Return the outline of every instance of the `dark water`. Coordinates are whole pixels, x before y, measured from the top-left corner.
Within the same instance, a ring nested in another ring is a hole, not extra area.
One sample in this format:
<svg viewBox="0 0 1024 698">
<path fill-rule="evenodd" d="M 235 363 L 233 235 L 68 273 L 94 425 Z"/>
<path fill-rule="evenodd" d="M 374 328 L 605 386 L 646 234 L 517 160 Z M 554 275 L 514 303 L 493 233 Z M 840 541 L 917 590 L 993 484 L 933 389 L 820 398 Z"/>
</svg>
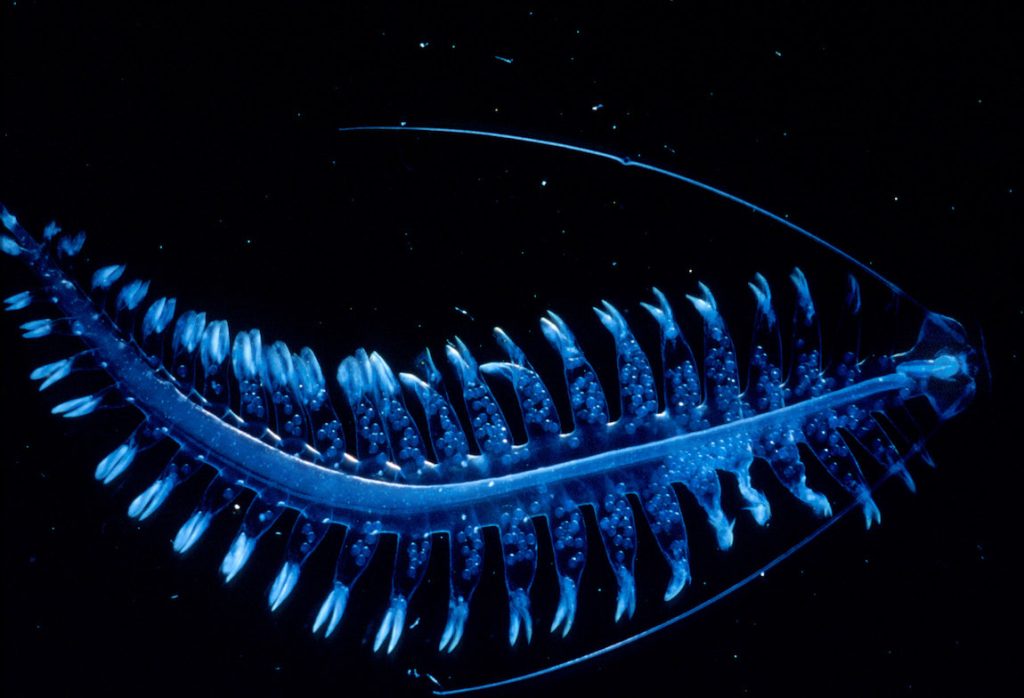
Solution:
<svg viewBox="0 0 1024 698">
<path fill-rule="evenodd" d="M 336 127 L 400 122 L 515 132 L 598 148 L 685 172 L 787 216 L 864 260 L 928 306 L 985 331 L 995 386 L 933 440 L 936 472 L 916 464 L 917 496 L 889 482 L 877 494 L 884 525 L 866 533 L 853 515 L 765 578 L 666 632 L 579 668 L 510 690 L 551 694 L 619 691 L 703 695 L 897 695 L 990 694 L 1011 674 L 1009 645 L 1000 637 L 1020 616 L 1013 574 L 1020 477 L 1015 443 L 1023 307 L 1016 242 L 1021 212 L 1020 55 L 1007 18 L 971 7 L 834 14 L 799 6 L 753 16 L 736 11 L 712 16 L 675 4 L 556 10 L 541 6 L 461 11 L 290 8 L 59 10 L 20 2 L 1 9 L 0 198 L 35 230 L 52 218 L 89 232 L 89 265 L 123 261 L 186 304 L 318 352 L 326 369 L 361 345 L 378 350 L 403 371 L 426 342 L 437 351 L 452 334 L 483 348 L 491 326 L 501 323 L 551 370 L 535 322 L 547 307 L 566 314 L 600 369 L 615 359 L 588 307 L 604 297 L 632 311 L 656 284 L 680 304 L 700 279 L 712 285 L 742 344 L 750 310 L 744 281 L 761 270 L 783 289 L 790 266 L 802 264 L 826 306 L 843 269 L 832 257 L 741 209 L 616 165 L 515 144 L 407 134 L 337 134 Z M 406 675 L 414 667 L 453 687 L 566 655 L 545 633 L 554 604 L 550 559 L 541 558 L 534 649 L 502 647 L 506 620 L 501 579 L 488 574 L 474 602 L 464 648 L 440 665 L 415 641 L 394 659 L 374 658 L 361 629 L 378 616 L 388 580 L 383 565 L 369 573 L 366 607 L 351 607 L 338 636 L 325 644 L 307 632 L 328 580 L 337 539 L 329 538 L 284 609 L 271 617 L 264 600 L 284 539 L 273 535 L 229 590 L 215 572 L 234 527 L 223 520 L 185 560 L 171 554 L 169 542 L 194 500 L 179 494 L 151 524 L 130 525 L 123 511 L 160 465 L 151 461 L 108 493 L 92 480 L 92 467 L 132 424 L 131 415 L 112 414 L 72 423 L 52 419 L 25 374 L 51 354 L 17 339 L 14 322 L 6 322 L 3 357 L 4 687 L 8 695 L 66 694 L 89 688 L 109 693 L 389 694 L 426 689 Z M 573 647 L 590 647 L 611 623 L 612 578 L 593 547 Z M 447 582 L 438 564 L 418 603 L 423 646 L 440 631 Z M 641 606 L 659 607 L 661 574 L 651 540 L 640 541 Z M 750 547 L 717 558 L 691 523 L 695 553 L 741 572 L 753 565 Z M 5 262 L 2 294 L 20 291 L 26 276 Z M 636 311 L 629 317 L 650 347 L 651 329 Z M 737 541 L 758 535 L 746 521 L 737 525 Z M 866 325 L 885 320 L 878 304 L 866 312 Z"/>
</svg>

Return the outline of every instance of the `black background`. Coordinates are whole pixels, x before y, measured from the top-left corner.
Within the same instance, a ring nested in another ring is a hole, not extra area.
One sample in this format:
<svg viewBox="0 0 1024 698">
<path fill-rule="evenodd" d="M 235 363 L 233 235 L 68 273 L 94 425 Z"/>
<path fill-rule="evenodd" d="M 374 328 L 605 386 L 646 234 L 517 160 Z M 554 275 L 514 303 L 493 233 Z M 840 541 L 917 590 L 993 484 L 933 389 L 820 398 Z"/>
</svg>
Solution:
<svg viewBox="0 0 1024 698">
<path fill-rule="evenodd" d="M 34 231 L 52 218 L 89 232 L 88 265 L 125 260 L 186 303 L 292 343 L 317 346 L 326 369 L 365 342 L 404 370 L 421 346 L 460 333 L 479 347 L 496 321 L 535 341 L 534 318 L 550 304 L 584 319 L 589 303 L 606 296 L 634 306 L 654 283 L 680 295 L 729 267 L 742 279 L 763 265 L 788 264 L 793 239 L 774 231 L 750 245 L 722 231 L 688 242 L 685 218 L 669 220 L 678 190 L 601 163 L 464 138 L 338 135 L 336 127 L 400 122 L 512 132 L 601 148 L 681 171 L 784 214 L 865 260 L 928 305 L 985 332 L 994 380 L 969 411 L 946 426 L 933 444 L 938 471 L 916 467 L 921 491 L 914 497 L 889 484 L 878 493 L 885 525 L 867 532 L 851 517 L 770 575 L 672 629 L 589 664 L 509 691 L 741 695 L 906 695 L 994 694 L 1012 677 L 1020 606 L 1015 574 L 1020 483 L 1017 436 L 1022 305 L 1020 274 L 1020 27 L 998 9 L 971 2 L 840 9 L 819 3 L 775 3 L 771 10 L 714 12 L 683 2 L 435 8 L 346 3 L 299 9 L 288 4 L 80 8 L 7 0 L 0 11 L 0 198 Z M 222 521 L 195 555 L 178 560 L 166 545 L 193 500 L 171 503 L 159 522 L 131 526 L 122 512 L 158 464 L 108 494 L 92 480 L 91 467 L 115 443 L 131 420 L 118 414 L 69 423 L 53 419 L 24 376 L 47 352 L 18 339 L 15 322 L 5 321 L 3 360 L 3 682 L 6 695 L 105 693 L 373 694 L 425 689 L 405 676 L 417 657 L 374 658 L 358 630 L 378 609 L 350 611 L 341 638 L 326 644 L 307 635 L 331 557 L 323 551 L 283 613 L 270 616 L 263 601 L 274 558 L 259 558 L 229 591 L 214 570 L 232 529 Z M 437 676 L 499 675 L 514 654 L 479 631 Z M 488 578 L 469 619 L 504 633 L 499 581 Z M 583 612 L 580 633 L 608 623 L 608 594 Z M 4 262 L 3 295 L 23 290 L 24 273 Z M 436 606 L 444 597 L 443 577 L 423 592 Z M 551 617 L 538 611 L 538 636 Z"/>
</svg>

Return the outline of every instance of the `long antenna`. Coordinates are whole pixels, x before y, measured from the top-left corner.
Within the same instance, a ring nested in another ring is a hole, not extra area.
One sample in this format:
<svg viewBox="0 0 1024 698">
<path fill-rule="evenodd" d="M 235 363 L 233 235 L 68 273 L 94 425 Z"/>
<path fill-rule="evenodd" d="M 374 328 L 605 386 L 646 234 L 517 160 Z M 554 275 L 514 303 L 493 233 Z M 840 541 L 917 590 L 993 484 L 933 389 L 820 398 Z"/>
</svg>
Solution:
<svg viewBox="0 0 1024 698">
<path fill-rule="evenodd" d="M 624 156 L 616 155 L 608 152 L 558 141 L 491 131 L 433 126 L 407 126 L 365 125 L 339 128 L 338 132 L 413 132 L 472 136 L 525 143 L 563 150 L 609 160 L 626 167 L 633 167 L 667 177 L 701 189 L 714 195 L 739 204 L 774 221 L 830 250 L 891 290 L 921 308 L 926 307 L 880 273 L 850 254 L 819 236 L 775 213 L 733 194 L 682 174 Z"/>
</svg>

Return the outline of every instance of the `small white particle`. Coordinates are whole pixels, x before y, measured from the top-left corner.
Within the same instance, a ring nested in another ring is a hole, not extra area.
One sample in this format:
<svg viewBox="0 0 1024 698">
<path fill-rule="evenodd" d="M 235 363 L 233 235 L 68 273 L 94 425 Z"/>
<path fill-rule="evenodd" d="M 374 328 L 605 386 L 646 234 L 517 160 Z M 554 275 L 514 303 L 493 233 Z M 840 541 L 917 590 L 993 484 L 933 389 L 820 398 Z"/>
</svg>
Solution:
<svg viewBox="0 0 1024 698">
<path fill-rule="evenodd" d="M 422 41 L 418 44 L 421 49 L 426 49 L 429 45 L 429 41 Z"/>
</svg>

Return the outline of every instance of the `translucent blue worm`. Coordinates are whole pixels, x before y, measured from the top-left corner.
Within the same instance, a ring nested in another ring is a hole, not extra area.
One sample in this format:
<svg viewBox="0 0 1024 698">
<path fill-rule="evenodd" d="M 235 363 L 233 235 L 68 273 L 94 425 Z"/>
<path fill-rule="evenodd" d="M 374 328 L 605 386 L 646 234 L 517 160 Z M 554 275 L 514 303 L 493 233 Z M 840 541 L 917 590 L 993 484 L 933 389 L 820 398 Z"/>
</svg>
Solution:
<svg viewBox="0 0 1024 698">
<path fill-rule="evenodd" d="M 687 299 L 704 323 L 700 351 L 691 349 L 667 297 L 656 289 L 645 307 L 660 330 L 661 368 L 656 372 L 620 310 L 605 301 L 595 312 L 616 346 L 621 416 L 612 422 L 603 384 L 565 321 L 553 312 L 540 321 L 543 334 L 561 359 L 572 419 L 563 424 L 547 384 L 513 340 L 499 328 L 494 334 L 506 360 L 481 364 L 457 338 L 443 352 L 456 380 L 446 385 L 432 355 L 424 351 L 413 373 L 396 374 L 379 354 L 362 350 L 340 362 L 335 375 L 341 400 L 312 351 L 265 340 L 257 329 L 230 334 L 227 323 L 193 310 L 178 311 L 174 297 L 147 301 L 150 282 L 126 277 L 123 264 L 95 270 L 87 287 L 73 280 L 65 269 L 84 244 L 84 234 L 65 235 L 52 223 L 37 240 L 3 207 L 0 249 L 31 267 L 40 287 L 6 298 L 6 311 L 49 308 L 53 314 L 20 325 L 28 340 L 62 332 L 80 338 L 84 351 L 37 368 L 30 375 L 46 390 L 87 364 L 107 371 L 112 387 L 60 402 L 52 411 L 68 418 L 86 416 L 112 400 L 138 409 L 144 419 L 127 440 L 99 462 L 96 479 L 112 483 L 155 443 L 170 439 L 179 449 L 155 480 L 130 503 L 129 516 L 143 520 L 155 513 L 178 485 L 202 469 L 214 475 L 173 542 L 181 554 L 196 545 L 217 515 L 248 489 L 253 500 L 220 568 L 229 581 L 243 569 L 262 537 L 289 509 L 295 518 L 285 554 L 268 594 L 268 606 L 277 610 L 295 588 L 305 562 L 333 525 L 346 529 L 333 577 L 313 624 L 313 632 L 334 633 L 344 617 L 351 590 L 376 553 L 383 535 L 398 536 L 390 598 L 374 634 L 374 650 L 394 652 L 407 625 L 410 604 L 433 554 L 446 554 L 451 564 L 448 621 L 437 633 L 439 651 L 450 652 L 460 645 L 475 591 L 485 568 L 483 528 L 498 528 L 509 601 L 508 642 L 530 642 L 535 628 L 530 596 L 538 562 L 537 520 L 547 519 L 560 597 L 549 631 L 567 635 L 574 624 L 589 535 L 580 507 L 591 507 L 617 586 L 614 619 L 629 619 L 636 608 L 636 523 L 629 498 L 636 498 L 671 573 L 665 600 L 681 594 L 692 578 L 686 525 L 675 487 L 690 490 L 724 550 L 733 545 L 734 523 L 723 508 L 721 472 L 731 473 L 754 523 L 766 524 L 774 503 L 750 481 L 754 459 L 765 462 L 792 496 L 824 520 L 816 531 L 739 582 L 676 617 L 585 656 L 489 685 L 515 682 L 593 658 L 669 625 L 721 598 L 789 555 L 838 520 L 829 498 L 809 486 L 798 446 L 805 447 L 850 496 L 837 513 L 860 509 L 868 526 L 881 518 L 854 450 L 859 447 L 885 468 L 913 486 L 904 462 L 922 449 L 927 434 L 913 435 L 910 449 L 899 453 L 879 417 L 915 398 L 927 399 L 940 422 L 962 411 L 974 393 L 979 356 L 956 321 L 924 309 L 917 342 L 903 353 L 858 357 L 856 337 L 843 355 L 824 360 L 810 282 L 798 268 L 790 276 L 796 294 L 791 351 L 784 365 L 777 312 L 768 280 L 756 273 L 750 283 L 757 309 L 750 362 L 742 378 L 735 348 L 712 291 L 701 283 Z M 903 297 L 910 298 L 878 273 L 809 232 L 747 201 L 674 172 L 592 149 L 507 134 L 444 128 L 360 127 L 341 131 L 408 131 L 486 137 L 572 151 L 666 176 L 741 204 L 824 246 Z M 505 412 L 489 385 L 505 380 L 517 399 L 527 441 L 515 444 Z M 845 314 L 852 327 L 861 311 L 859 286 L 851 276 Z M 435 549 L 439 532 L 451 541 L 447 553 Z M 451 400 L 461 400 L 466 423 Z"/>
</svg>

